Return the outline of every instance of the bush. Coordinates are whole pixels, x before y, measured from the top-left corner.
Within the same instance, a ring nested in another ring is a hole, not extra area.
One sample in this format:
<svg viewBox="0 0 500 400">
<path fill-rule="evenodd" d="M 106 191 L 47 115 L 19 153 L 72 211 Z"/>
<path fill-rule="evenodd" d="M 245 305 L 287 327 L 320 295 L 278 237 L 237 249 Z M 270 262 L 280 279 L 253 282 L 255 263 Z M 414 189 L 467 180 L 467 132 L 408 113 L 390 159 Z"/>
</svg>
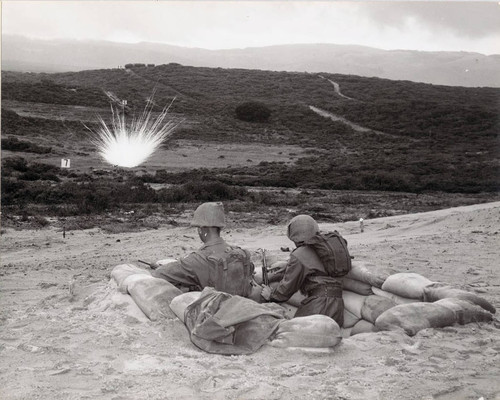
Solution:
<svg viewBox="0 0 500 400">
<path fill-rule="evenodd" d="M 245 197 L 248 194 L 246 188 L 232 187 L 220 182 L 191 182 L 175 188 L 169 189 L 162 189 L 159 194 L 160 201 L 168 203 L 185 202 L 210 201 L 215 201 L 232 200 Z"/>
<path fill-rule="evenodd" d="M 2 166 L 2 172 L 3 176 L 8 175 L 14 171 L 24 172 L 28 171 L 28 167 L 26 159 L 25 159 L 21 157 L 12 157 L 4 160 L 3 159 Z"/>
<path fill-rule="evenodd" d="M 252 101 L 241 104 L 235 110 L 237 118 L 244 121 L 251 122 L 264 122 L 268 120 L 271 114 L 271 110 L 265 105 L 259 102 Z"/>
<path fill-rule="evenodd" d="M 30 152 L 39 154 L 43 154 L 50 153 L 53 149 L 50 147 L 40 146 L 36 144 L 32 143 L 28 141 L 22 141 L 15 137 L 12 137 L 3 139 L 2 138 L 1 147 L 2 150 L 6 150 L 24 152 Z"/>
</svg>

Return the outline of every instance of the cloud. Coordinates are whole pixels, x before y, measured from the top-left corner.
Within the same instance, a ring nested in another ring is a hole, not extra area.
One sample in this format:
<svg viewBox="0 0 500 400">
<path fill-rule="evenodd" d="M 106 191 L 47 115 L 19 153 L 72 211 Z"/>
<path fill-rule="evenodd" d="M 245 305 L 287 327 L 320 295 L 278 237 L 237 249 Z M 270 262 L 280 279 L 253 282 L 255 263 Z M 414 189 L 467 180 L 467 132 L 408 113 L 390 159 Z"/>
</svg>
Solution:
<svg viewBox="0 0 500 400">
<path fill-rule="evenodd" d="M 468 2 L 402 1 L 398 2 L 370 1 L 185 1 L 3 1 L 2 33 L 17 34 L 37 38 L 61 38 L 94 39 L 130 42 L 146 41 L 212 49 L 253 47 L 292 43 L 323 43 L 356 44 L 387 49 L 452 50 L 476 51 L 488 54 L 499 52 L 500 7 L 498 3 Z"/>
<path fill-rule="evenodd" d="M 454 1 L 400 1 L 398 2 L 364 2 L 360 10 L 372 19 L 373 23 L 383 26 L 389 26 L 403 28 L 409 19 L 415 20 L 420 25 L 425 27 L 431 31 L 437 33 L 447 30 L 460 37 L 478 38 L 500 34 L 500 6 L 498 2 Z"/>
</svg>

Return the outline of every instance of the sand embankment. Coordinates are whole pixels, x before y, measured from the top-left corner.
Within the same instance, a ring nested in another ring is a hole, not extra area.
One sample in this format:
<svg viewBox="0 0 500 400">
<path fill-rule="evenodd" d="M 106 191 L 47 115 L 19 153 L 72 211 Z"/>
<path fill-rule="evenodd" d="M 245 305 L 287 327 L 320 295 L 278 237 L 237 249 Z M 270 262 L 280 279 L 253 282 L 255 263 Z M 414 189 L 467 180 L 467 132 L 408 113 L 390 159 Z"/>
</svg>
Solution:
<svg viewBox="0 0 500 400">
<path fill-rule="evenodd" d="M 140 258 L 150 260 L 179 256 L 199 246 L 195 231 L 189 227 L 167 228 L 147 232 L 107 234 L 98 229 L 69 232 L 64 240 L 61 232 L 54 229 L 31 231 L 8 230 L 1 236 L 0 329 L 0 399 L 165 399 L 390 399 L 492 399 L 500 397 L 500 334 L 498 322 L 424 330 L 411 338 L 395 332 L 364 334 L 347 339 L 330 352 L 292 351 L 266 346 L 251 356 L 226 357 L 209 355 L 195 348 L 188 339 L 184 326 L 178 321 L 150 322 L 134 308 L 127 296 L 119 294 L 109 286 L 109 274 L 113 265 Z M 325 230 L 335 228 L 345 235 L 355 259 L 368 260 L 397 272 L 414 271 L 434 281 L 444 281 L 479 294 L 500 308 L 499 246 L 500 240 L 500 202 L 416 214 L 365 220 L 365 231 L 361 233 L 357 222 L 320 225 Z M 261 226 L 245 230 L 232 224 L 224 235 L 229 241 L 254 249 L 265 247 L 280 257 L 287 257 L 278 248 L 291 245 L 284 233 L 285 226 Z"/>
</svg>

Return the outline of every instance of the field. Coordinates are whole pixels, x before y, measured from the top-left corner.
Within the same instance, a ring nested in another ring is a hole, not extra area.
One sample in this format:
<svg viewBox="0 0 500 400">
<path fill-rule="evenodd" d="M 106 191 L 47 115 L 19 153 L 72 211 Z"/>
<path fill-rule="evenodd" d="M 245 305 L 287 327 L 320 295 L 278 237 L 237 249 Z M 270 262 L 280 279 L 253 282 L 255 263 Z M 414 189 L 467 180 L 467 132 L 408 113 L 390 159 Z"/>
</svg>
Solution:
<svg viewBox="0 0 500 400">
<path fill-rule="evenodd" d="M 28 399 L 135 399 L 301 399 L 460 400 L 500 399 L 499 373 L 500 341 L 499 321 L 423 330 L 413 337 L 397 332 L 383 332 L 357 335 L 344 340 L 332 350 L 278 349 L 266 345 L 250 356 L 214 356 L 197 349 L 189 340 L 186 328 L 179 320 L 151 322 L 108 282 L 111 269 L 118 264 L 139 259 L 153 260 L 181 255 L 200 246 L 192 227 L 163 225 L 157 229 L 138 232 L 111 233 L 99 228 L 66 232 L 55 227 L 33 230 L 4 229 L 1 242 L 2 262 L 1 278 L 0 397 L 7 400 Z M 355 260 L 368 260 L 392 272 L 417 272 L 434 281 L 443 281 L 478 294 L 491 302 L 497 309 L 500 305 L 500 275 L 498 271 L 498 236 L 500 202 L 421 213 L 365 220 L 365 231 L 361 233 L 357 222 L 320 224 L 322 230 L 337 229 L 346 237 Z M 285 235 L 285 224 L 252 223 L 251 227 L 230 213 L 228 226 L 222 234 L 230 242 L 242 245 L 253 251 L 263 246 L 278 258 L 287 258 L 279 247 L 292 245 Z"/>
<path fill-rule="evenodd" d="M 81 218 L 76 226 L 93 227 L 125 219 L 134 230 L 142 225 L 129 212 L 133 210 L 139 215 L 157 215 L 157 222 L 178 218 L 178 214 L 202 201 L 224 200 L 229 210 L 248 220 L 248 212 L 258 221 L 284 221 L 296 212 L 309 212 L 321 221 L 339 221 L 420 211 L 497 200 L 499 183 L 498 116 L 499 89 L 448 87 L 334 74 L 316 74 L 184 67 L 176 63 L 154 67 L 132 66 L 126 69 L 84 71 L 77 73 L 45 74 L 2 72 L 2 207 L 4 226 L 60 225 L 59 218 Z M 183 121 L 169 141 L 141 166 L 131 169 L 120 169 L 104 163 L 90 143 L 87 128 L 95 126 L 97 114 L 110 121 L 110 101 L 104 90 L 128 100 L 129 118 L 140 113 L 154 91 L 155 113 L 175 98 L 170 118 Z M 266 120 L 241 120 L 234 111 L 247 101 L 259 104 L 270 113 Z M 71 170 L 58 169 L 62 158 L 71 158 Z"/>
<path fill-rule="evenodd" d="M 209 356 L 192 345 L 180 321 L 151 322 L 108 282 L 112 267 L 123 262 L 178 257 L 200 246 L 194 230 L 189 225 L 193 210 L 203 201 L 223 201 L 229 223 L 223 233 L 227 240 L 253 250 L 264 246 L 277 257 L 287 257 L 278 249 L 292 244 L 285 238 L 286 223 L 296 214 L 307 213 L 319 221 L 323 230 L 337 229 L 347 238 L 355 259 L 368 260 L 394 272 L 410 271 L 478 293 L 499 308 L 498 231 L 500 210 L 498 141 L 500 89 L 448 87 L 336 74 L 316 74 L 185 67 L 175 63 L 153 67 L 134 65 L 121 69 L 52 74 L 2 72 L 2 203 L 0 309 L 0 398 L 10 399 L 192 399 L 450 399 L 499 399 L 499 322 L 423 330 L 413 339 L 399 333 L 376 333 L 351 337 L 332 351 L 282 350 L 266 346 L 250 357 Z M 128 102 L 128 119 L 141 112 L 154 91 L 155 114 L 175 97 L 170 118 L 183 121 L 172 137 L 144 164 L 128 170 L 104 163 L 90 142 L 87 127 L 95 127 L 97 114 L 110 121 L 110 102 L 105 90 Z M 60 169 L 62 158 L 71 158 L 71 169 Z M 365 219 L 365 232 L 359 232 L 359 218 Z M 247 117 L 236 110 L 261 112 Z"/>
</svg>

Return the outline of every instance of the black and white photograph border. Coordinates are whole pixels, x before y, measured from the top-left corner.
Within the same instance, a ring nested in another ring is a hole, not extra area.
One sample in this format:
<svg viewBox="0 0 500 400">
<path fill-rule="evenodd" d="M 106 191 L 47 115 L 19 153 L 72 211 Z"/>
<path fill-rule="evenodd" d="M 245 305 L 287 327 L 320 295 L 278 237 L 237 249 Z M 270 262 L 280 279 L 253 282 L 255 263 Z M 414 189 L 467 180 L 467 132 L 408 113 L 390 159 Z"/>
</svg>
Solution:
<svg viewBox="0 0 500 400">
<path fill-rule="evenodd" d="M 32 399 L 322 399 L 485 400 L 500 399 L 500 324 L 495 310 L 500 304 L 499 250 L 500 188 L 500 3 L 493 1 L 44 1 L 1 0 L 1 65 L 0 398 L 8 400 Z"/>
</svg>

